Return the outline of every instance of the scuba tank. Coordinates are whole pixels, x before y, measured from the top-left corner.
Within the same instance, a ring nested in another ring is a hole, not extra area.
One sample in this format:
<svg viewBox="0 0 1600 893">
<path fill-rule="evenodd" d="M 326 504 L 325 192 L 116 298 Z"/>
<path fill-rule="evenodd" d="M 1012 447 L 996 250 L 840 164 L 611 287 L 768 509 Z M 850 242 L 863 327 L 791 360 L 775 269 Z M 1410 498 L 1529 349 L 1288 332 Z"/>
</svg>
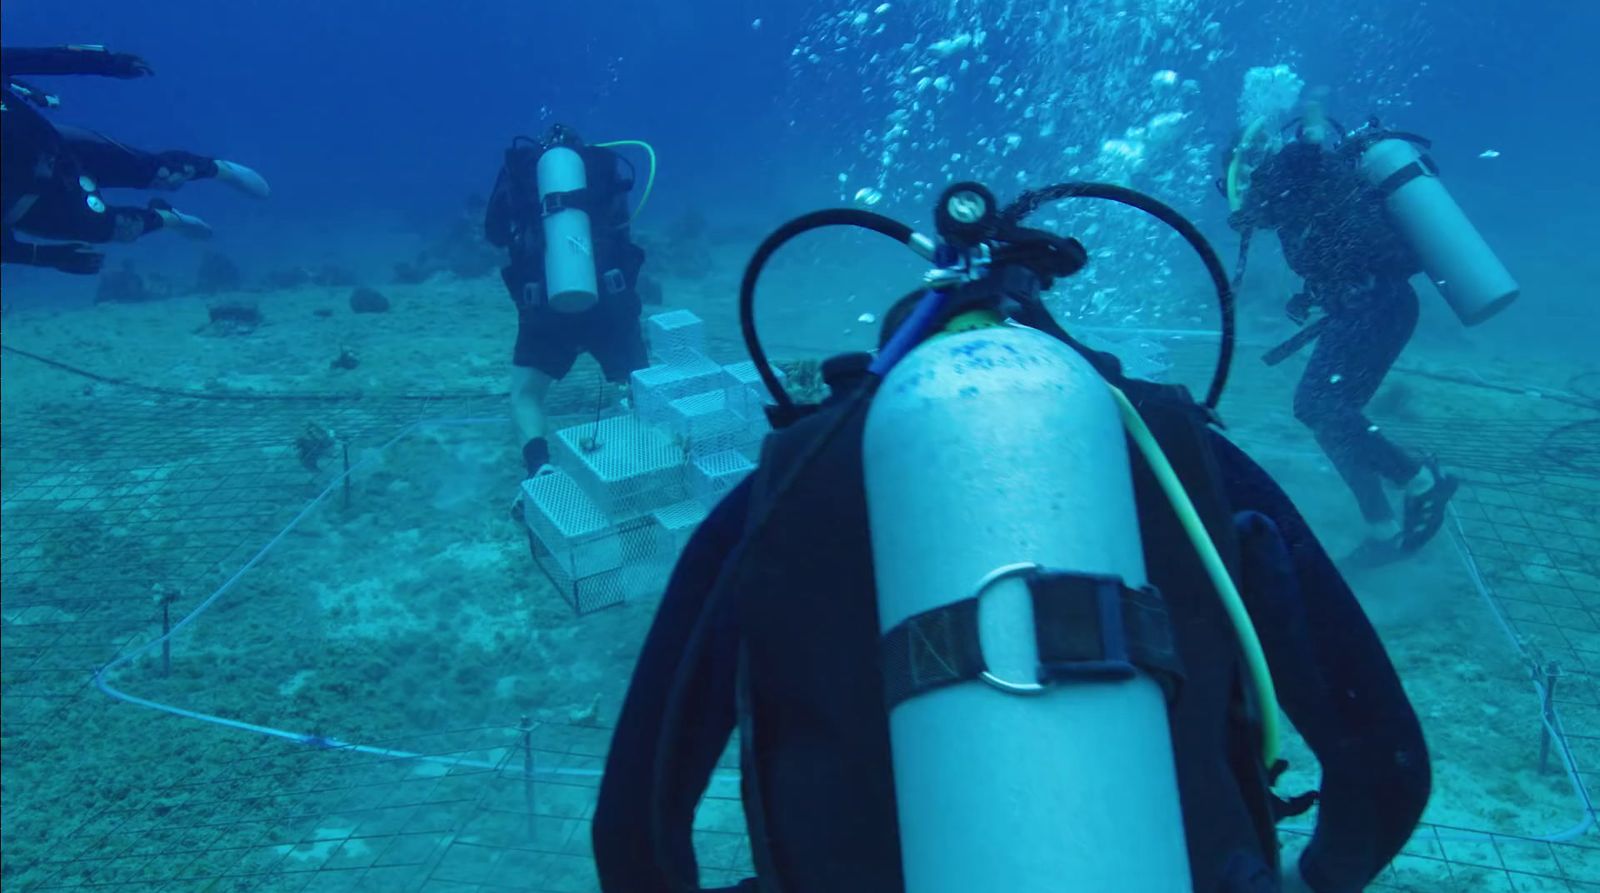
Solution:
<svg viewBox="0 0 1600 893">
<path fill-rule="evenodd" d="M 1444 186 L 1434 161 L 1418 149 L 1427 147 L 1426 142 L 1410 135 L 1370 128 L 1354 136 L 1361 171 L 1367 181 L 1382 192 L 1390 216 L 1461 323 L 1470 327 L 1491 318 L 1512 303 L 1521 292 L 1517 283 Z"/>
<path fill-rule="evenodd" d="M 577 151 L 566 146 L 552 146 L 540 156 L 537 166 L 537 178 L 541 205 L 545 210 L 543 221 L 545 244 L 545 279 L 549 306 L 558 312 L 577 313 L 591 309 L 598 301 L 598 286 L 590 217 L 582 208 L 562 204 L 554 198 L 560 195 L 584 189 L 587 183 L 583 158 Z"/>
<path fill-rule="evenodd" d="M 537 161 L 537 183 L 543 215 L 545 285 L 548 304 L 555 312 L 580 313 L 598 304 L 598 282 L 590 216 L 587 211 L 561 200 L 565 194 L 582 191 L 588 184 L 582 155 L 572 147 L 558 144 L 547 148 Z"/>
<path fill-rule="evenodd" d="M 863 459 L 881 627 L 885 633 L 913 618 L 975 596 L 985 676 L 920 694 L 891 708 L 889 723 L 907 891 L 1050 890 L 1187 891 L 1191 880 L 1163 688 L 1146 672 L 1042 687 L 1037 628 L 1024 572 L 1043 566 L 1117 579 L 1136 589 L 1147 582 L 1126 442 L 1117 408 L 1100 375 L 1083 356 L 1056 339 L 1027 327 L 997 326 L 936 337 L 913 350 L 885 378 L 866 420 Z"/>
<path fill-rule="evenodd" d="M 1164 688 L 1131 654 L 1142 631 L 1127 607 L 1147 594 L 1150 614 L 1165 622 L 1165 605 L 1147 584 L 1127 443 L 1117 405 L 1099 372 L 1069 344 L 1035 329 L 1001 324 L 1004 315 L 1022 316 L 1053 277 L 1078 270 L 1086 259 L 1079 244 L 1058 244 L 1001 219 L 992 194 L 976 184 L 957 184 L 946 191 L 935 214 L 947 254 L 964 255 L 965 276 L 927 327 L 942 330 L 918 344 L 915 312 L 880 354 L 874 369 L 882 378 L 866 413 L 862 459 L 885 668 L 894 786 L 907 891 L 1051 890 L 1063 883 L 1091 890 L 1187 891 L 1191 879 Z M 1062 637 L 1095 641 L 1103 651 L 1068 656 L 1058 649 Z M 1068 586 L 1094 593 L 1075 604 L 1059 596 Z M 964 650 L 972 665 L 938 680 Z M 943 636 L 966 642 L 952 649 L 933 644 Z"/>
<path fill-rule="evenodd" d="M 1260 645 L 1227 569 L 1174 470 L 1135 408 L 1045 311 L 1040 295 L 1055 279 L 1081 270 L 1088 257 L 1077 241 L 1020 225 L 1044 203 L 1077 196 L 1113 200 L 1149 213 L 1175 229 L 1200 254 L 1223 307 L 1221 354 L 1203 405 L 1213 413 L 1226 382 L 1234 346 L 1234 307 L 1225 269 L 1197 229 L 1170 208 L 1138 192 L 1107 184 L 1067 183 L 1030 191 L 1000 212 L 990 191 L 972 182 L 948 186 L 937 209 L 938 242 L 884 216 L 857 209 L 824 210 L 794 218 L 763 241 L 748 264 L 740 290 L 740 323 L 752 361 L 774 400 L 766 414 L 777 429 L 821 410 L 795 403 L 777 379 L 755 329 L 754 295 L 763 267 L 783 244 L 816 229 L 847 225 L 887 235 L 935 263 L 923 286 L 889 314 L 902 320 L 852 389 L 809 434 L 808 444 L 771 480 L 744 536 L 756 542 L 781 510 L 775 509 L 843 432 L 858 430 L 877 607 L 879 652 L 903 874 L 907 892 L 1103 890 L 1162 893 L 1190 890 L 1192 877 L 1168 715 L 1182 675 L 1166 601 L 1148 582 L 1129 452 L 1131 438 L 1171 503 L 1234 627 L 1251 672 L 1265 768 L 1277 763 L 1276 698 Z"/>
<path fill-rule="evenodd" d="M 584 149 L 584 143 L 570 128 L 557 123 L 538 145 L 537 160 L 533 167 L 542 225 L 545 300 L 552 310 L 563 313 L 582 313 L 597 305 L 602 278 L 609 294 L 631 286 L 620 268 L 607 269 L 602 277 L 599 265 L 607 260 L 596 253 L 593 229 L 595 225 L 588 208 L 601 208 L 614 196 L 613 189 L 624 193 L 633 185 L 631 174 L 622 187 L 602 173 L 597 184 L 589 184 L 586 154 L 592 161 L 593 153 Z M 648 143 L 638 140 L 621 140 L 594 144 L 594 151 L 626 146 L 642 149 L 649 158 L 649 173 L 642 198 L 622 226 L 626 227 L 642 211 L 652 192 L 657 168 L 655 151 Z M 617 225 L 602 220 L 601 226 Z"/>
</svg>

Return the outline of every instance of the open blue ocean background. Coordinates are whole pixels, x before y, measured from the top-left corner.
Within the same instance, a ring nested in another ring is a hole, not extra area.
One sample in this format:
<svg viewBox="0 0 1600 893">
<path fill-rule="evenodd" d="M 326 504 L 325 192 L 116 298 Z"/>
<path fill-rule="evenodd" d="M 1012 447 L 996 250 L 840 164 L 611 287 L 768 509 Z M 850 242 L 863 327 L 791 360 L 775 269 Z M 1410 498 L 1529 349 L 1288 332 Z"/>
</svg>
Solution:
<svg viewBox="0 0 1600 893">
<path fill-rule="evenodd" d="M 90 125 L 137 146 L 187 148 L 245 161 L 267 174 L 276 189 L 271 202 L 255 205 L 218 189 L 190 188 L 179 204 L 211 220 L 220 234 L 212 246 L 252 265 L 339 261 L 384 270 L 416 234 L 459 212 L 468 195 L 487 193 L 509 136 L 568 120 L 591 138 L 643 138 L 655 143 L 663 160 L 654 213 L 662 220 L 693 210 L 716 225 L 769 228 L 796 211 L 849 199 L 836 178 L 861 156 L 864 136 L 882 127 L 889 62 L 873 63 L 840 22 L 877 6 L 725 0 L 558 3 L 512 2 L 225 3 L 12 0 L 3 7 L 4 38 L 9 44 L 99 43 L 145 56 L 158 74 L 146 80 L 50 79 L 63 96 L 60 120 Z M 1185 53 L 1150 52 L 1119 64 L 1144 72 L 1170 67 L 1197 81 L 1202 119 L 1184 138 L 1218 143 L 1228 138 L 1244 70 L 1287 61 L 1311 85 L 1327 85 L 1335 116 L 1358 122 L 1370 111 L 1433 139 L 1449 185 L 1525 285 L 1525 299 L 1494 326 L 1497 337 L 1538 337 L 1543 347 L 1587 350 L 1598 330 L 1591 304 L 1600 263 L 1590 249 L 1599 226 L 1594 146 L 1600 142 L 1591 53 L 1600 27 L 1600 5 L 1569 0 L 1321 3 L 1252 0 L 1228 3 L 1078 3 L 1082 16 L 1125 17 L 1170 7 L 1217 24 L 1208 41 L 1222 56 L 1195 71 Z M 1024 38 L 1026 3 L 902 2 L 877 15 L 892 29 L 885 40 L 932 41 L 974 23 L 990 23 L 986 51 L 1000 60 Z M 1087 81 L 1115 71 L 1117 56 L 1089 46 L 1054 46 L 1014 61 L 1037 70 L 1091 56 L 1097 68 L 1074 75 Z M 953 136 L 997 136 L 1026 122 L 992 104 L 964 120 L 947 116 Z M 46 289 L 51 300 L 81 300 L 90 282 L 7 272 L 21 300 Z M 131 249 L 146 263 L 186 263 L 191 246 L 151 239 Z M 1216 226 L 1222 203 L 1212 194 L 1199 204 L 1168 196 L 1226 245 L 1231 234 Z M 1065 165 L 1046 150 L 1018 165 L 1030 183 L 1065 179 Z M 1074 107 L 1058 113 L 1089 121 L 1118 114 L 1118 108 Z M 901 165 L 909 178 L 921 159 L 908 152 Z M 924 207 L 897 208 L 917 220 Z"/>
</svg>

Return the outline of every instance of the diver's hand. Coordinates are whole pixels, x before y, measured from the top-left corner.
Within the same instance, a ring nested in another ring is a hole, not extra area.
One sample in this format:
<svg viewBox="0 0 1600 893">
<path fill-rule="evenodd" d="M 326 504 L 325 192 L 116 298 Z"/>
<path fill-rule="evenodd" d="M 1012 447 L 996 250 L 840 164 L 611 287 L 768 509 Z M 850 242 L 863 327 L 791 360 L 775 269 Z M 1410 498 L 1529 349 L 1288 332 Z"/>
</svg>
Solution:
<svg viewBox="0 0 1600 893">
<path fill-rule="evenodd" d="M 110 53 L 107 62 L 107 74 L 112 77 L 123 79 L 134 79 L 147 76 L 152 76 L 154 72 L 150 65 L 138 55 L 129 53 Z"/>
<path fill-rule="evenodd" d="M 82 275 L 93 275 L 99 273 L 103 265 L 104 255 L 93 250 L 90 245 L 83 243 L 65 243 L 34 246 L 34 255 L 37 265 L 51 267 L 67 273 Z"/>
<path fill-rule="evenodd" d="M 1312 300 L 1309 294 L 1305 292 L 1300 292 L 1291 297 L 1285 308 L 1287 317 L 1298 326 L 1304 325 L 1310 317 L 1312 306 Z"/>
</svg>

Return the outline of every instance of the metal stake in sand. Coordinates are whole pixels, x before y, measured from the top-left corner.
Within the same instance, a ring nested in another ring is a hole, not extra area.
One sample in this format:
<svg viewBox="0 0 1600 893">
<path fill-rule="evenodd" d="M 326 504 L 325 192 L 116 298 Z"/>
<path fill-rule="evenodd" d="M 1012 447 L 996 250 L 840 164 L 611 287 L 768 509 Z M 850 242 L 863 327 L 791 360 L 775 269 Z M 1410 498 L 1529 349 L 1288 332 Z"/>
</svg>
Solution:
<svg viewBox="0 0 1600 893">
<path fill-rule="evenodd" d="M 170 638 L 171 629 L 170 612 L 170 606 L 175 597 L 175 593 L 171 591 L 164 585 L 157 583 L 154 588 L 154 599 L 161 609 L 162 629 L 161 641 L 162 645 L 162 661 L 161 676 L 166 677 L 170 676 L 171 643 Z"/>
<path fill-rule="evenodd" d="M 170 676 L 171 643 L 169 638 L 171 629 L 170 618 L 170 600 L 163 602 L 162 608 L 163 636 L 162 661 L 162 677 Z"/>
<path fill-rule="evenodd" d="M 536 827 L 534 778 L 534 760 L 532 744 L 532 736 L 533 725 L 529 716 L 523 715 L 520 719 L 519 728 L 522 734 L 525 806 L 528 818 L 528 827 L 530 839 L 537 838 Z"/>
<path fill-rule="evenodd" d="M 1552 661 L 1544 668 L 1544 683 L 1542 712 L 1543 720 L 1541 727 L 1541 748 L 1539 768 L 1540 773 L 1547 771 L 1549 754 L 1555 720 L 1553 697 L 1557 680 L 1563 675 L 1558 661 Z"/>
<path fill-rule="evenodd" d="M 350 464 L 349 445 L 348 441 L 342 442 L 343 462 L 343 508 L 348 510 L 350 503 L 350 472 L 351 468 Z"/>
<path fill-rule="evenodd" d="M 606 384 L 603 375 L 600 384 L 600 389 L 597 393 L 595 419 L 593 425 L 593 433 L 589 437 L 581 439 L 580 448 L 585 454 L 597 452 L 602 446 L 599 437 L 601 417 L 605 404 L 604 396 Z"/>
</svg>

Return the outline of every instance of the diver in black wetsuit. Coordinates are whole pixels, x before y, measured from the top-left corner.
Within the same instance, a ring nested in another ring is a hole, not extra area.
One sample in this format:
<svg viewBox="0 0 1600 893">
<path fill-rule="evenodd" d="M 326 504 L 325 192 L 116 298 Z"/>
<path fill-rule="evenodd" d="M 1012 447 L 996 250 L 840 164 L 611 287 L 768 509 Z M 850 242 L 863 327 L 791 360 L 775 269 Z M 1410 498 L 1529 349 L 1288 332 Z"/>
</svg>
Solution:
<svg viewBox="0 0 1600 893">
<path fill-rule="evenodd" d="M 3 181 L 0 185 L 0 231 L 3 262 L 50 267 L 72 273 L 91 274 L 99 271 L 104 258 L 88 244 L 131 240 L 166 227 L 196 239 L 210 236 L 211 228 L 198 218 L 181 212 L 159 199 L 145 208 L 109 205 L 100 194 L 101 187 L 172 190 L 193 179 L 216 178 L 248 194 L 263 198 L 271 191 L 263 178 L 247 166 L 182 151 L 149 152 L 131 148 L 100 134 L 78 128 L 53 124 L 39 110 L 57 105 L 54 97 L 15 78 L 19 76 L 89 74 L 128 79 L 151 75 L 150 66 L 136 55 L 108 52 L 100 47 L 73 46 L 50 48 L 6 48 L 0 51 L 0 86 L 3 90 Z M 27 244 L 16 237 L 21 232 L 66 244 Z"/>
<path fill-rule="evenodd" d="M 615 730 L 593 822 L 593 846 L 602 890 L 649 893 L 700 889 L 691 837 L 695 808 L 735 728 L 739 728 L 743 797 L 757 877 L 725 889 L 892 893 L 903 888 L 883 670 L 862 462 L 863 414 L 839 427 L 868 360 L 843 357 L 823 367 L 832 395 L 819 412 L 771 436 L 757 471 L 717 505 L 684 550 L 644 645 Z M 1183 693 L 1169 709 L 1194 889 L 1213 893 L 1340 892 L 1361 890 L 1401 851 L 1431 793 L 1429 758 L 1418 721 L 1380 642 L 1348 586 L 1288 497 L 1260 467 L 1214 430 L 1181 390 L 1124 379 L 1114 358 L 1087 350 L 1059 333 L 1134 401 L 1164 447 L 1214 540 L 1231 554 L 1242 596 L 1260 637 L 1282 706 L 1322 764 L 1322 787 L 1315 833 L 1296 863 L 1280 867 L 1274 823 L 1308 804 L 1270 800 L 1240 700 L 1237 645 L 1214 596 L 1192 582 L 1203 577 L 1170 506 L 1163 504 L 1149 469 L 1135 468 L 1135 485 L 1149 581 L 1168 598 L 1184 672 Z M 884 318 L 886 334 L 905 318 L 904 305 Z M 1063 830 L 1082 817 L 1062 815 Z"/>
<path fill-rule="evenodd" d="M 571 127 L 555 123 L 540 141 L 518 136 L 507 151 L 485 210 L 484 230 L 489 243 L 507 250 L 508 264 L 501 269 L 502 279 L 517 309 L 517 331 L 512 352 L 511 398 L 527 477 L 536 475 L 551 462 L 545 403 L 553 383 L 566 377 L 582 353 L 593 355 L 607 382 L 626 386 L 632 373 L 650 364 L 641 326 L 642 301 L 637 288 L 645 253 L 631 238 L 628 196 L 634 185 L 633 171 L 613 149 L 585 143 Z M 593 265 L 598 298 L 592 306 L 577 310 L 555 307 L 547 295 L 544 218 L 564 207 L 579 208 L 588 214 L 592 255 L 582 262 Z M 555 148 L 570 149 L 581 157 L 585 184 L 581 189 L 549 196 L 550 201 L 541 201 L 538 170 L 543 154 Z"/>
<path fill-rule="evenodd" d="M 1356 155 L 1331 146 L 1330 126 L 1316 106 L 1309 106 L 1296 137 L 1257 166 L 1229 224 L 1239 230 L 1266 229 L 1276 231 L 1289 267 L 1304 280 L 1303 291 L 1292 298 L 1286 310 L 1294 323 L 1306 326 L 1313 308 L 1325 315 L 1302 335 L 1315 334 L 1316 346 L 1294 395 L 1294 416 L 1308 427 L 1353 494 L 1369 527 L 1368 540 L 1354 557 L 1359 561 L 1381 562 L 1415 551 L 1438 531 L 1457 480 L 1400 448 L 1364 415 L 1364 409 L 1414 333 L 1419 314 L 1418 297 L 1407 281 L 1421 266 L 1388 219 L 1381 193 L 1358 171 Z M 1405 516 L 1398 520 L 1382 485 L 1385 480 L 1405 490 Z"/>
</svg>

